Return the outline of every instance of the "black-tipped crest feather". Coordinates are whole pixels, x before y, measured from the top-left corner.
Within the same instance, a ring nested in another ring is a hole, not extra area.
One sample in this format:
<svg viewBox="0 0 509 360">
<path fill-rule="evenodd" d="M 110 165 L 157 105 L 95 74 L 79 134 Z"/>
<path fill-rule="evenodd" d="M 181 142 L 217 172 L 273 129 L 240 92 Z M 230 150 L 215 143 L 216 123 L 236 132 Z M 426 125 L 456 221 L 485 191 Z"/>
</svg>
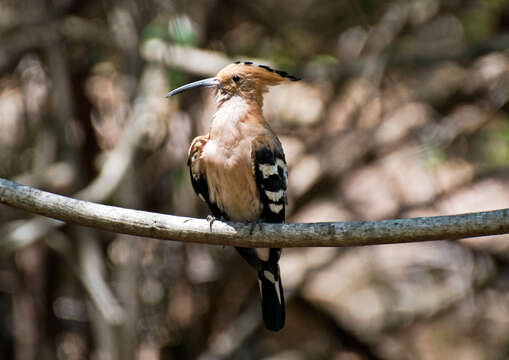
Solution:
<svg viewBox="0 0 509 360">
<path fill-rule="evenodd" d="M 286 78 L 292 81 L 297 81 L 301 80 L 301 79 L 295 76 L 289 74 L 285 71 L 273 69 L 267 65 L 259 64 L 255 66 L 257 66 L 266 70 L 272 73 L 275 73 L 279 75 L 284 78 Z M 234 64 L 242 64 L 247 65 L 249 66 L 255 64 L 251 61 L 243 61 L 245 62 L 239 61 L 235 61 Z"/>
</svg>

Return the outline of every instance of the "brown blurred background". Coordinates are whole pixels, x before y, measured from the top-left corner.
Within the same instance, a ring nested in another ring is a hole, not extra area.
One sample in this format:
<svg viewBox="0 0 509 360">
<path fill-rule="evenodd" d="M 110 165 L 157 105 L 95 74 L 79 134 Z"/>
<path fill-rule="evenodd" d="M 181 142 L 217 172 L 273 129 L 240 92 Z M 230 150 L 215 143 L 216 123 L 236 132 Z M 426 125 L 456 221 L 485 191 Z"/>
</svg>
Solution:
<svg viewBox="0 0 509 360">
<path fill-rule="evenodd" d="M 265 97 L 265 115 L 283 142 L 290 170 L 288 222 L 369 220 L 458 213 L 509 207 L 509 0 L 307 1 L 57 0 L 0 0 L 0 176 L 53 192 L 112 205 L 185 216 L 205 217 L 209 212 L 192 191 L 185 164 L 187 147 L 194 136 L 206 133 L 215 105 L 210 90 L 191 92 L 168 100 L 163 97 L 173 87 L 214 74 L 232 60 L 251 60 L 288 71 L 304 80 L 273 89 Z M 261 324 L 256 276 L 231 248 L 193 245 L 124 236 L 56 223 L 0 205 L 0 359 L 140 359 L 260 359 L 283 360 L 320 359 L 506 359 L 509 353 L 509 236 L 465 240 L 343 249 L 319 248 L 285 250 L 281 265 L 288 303 L 287 326 L 278 334 L 267 332 Z"/>
</svg>

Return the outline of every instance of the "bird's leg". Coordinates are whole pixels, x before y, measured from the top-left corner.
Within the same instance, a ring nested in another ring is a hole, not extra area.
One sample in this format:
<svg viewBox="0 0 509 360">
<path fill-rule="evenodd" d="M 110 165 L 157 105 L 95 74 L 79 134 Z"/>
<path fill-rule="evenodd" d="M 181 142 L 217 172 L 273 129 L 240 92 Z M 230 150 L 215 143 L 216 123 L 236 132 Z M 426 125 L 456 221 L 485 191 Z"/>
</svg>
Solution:
<svg viewBox="0 0 509 360">
<path fill-rule="evenodd" d="M 260 231 L 264 230 L 263 229 L 263 221 L 262 219 L 258 219 L 254 221 L 248 221 L 247 223 L 251 225 L 250 228 L 250 235 L 252 235 L 256 227 L 257 226 L 258 226 Z"/>
</svg>

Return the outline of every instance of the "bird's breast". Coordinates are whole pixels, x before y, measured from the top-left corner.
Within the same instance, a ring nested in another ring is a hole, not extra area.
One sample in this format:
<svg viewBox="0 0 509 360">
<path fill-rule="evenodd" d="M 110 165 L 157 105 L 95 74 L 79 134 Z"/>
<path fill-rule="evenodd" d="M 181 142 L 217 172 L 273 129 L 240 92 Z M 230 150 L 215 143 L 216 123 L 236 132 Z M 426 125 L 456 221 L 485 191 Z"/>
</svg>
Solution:
<svg viewBox="0 0 509 360">
<path fill-rule="evenodd" d="M 232 147 L 226 147 L 223 142 L 217 142 L 213 140 L 209 140 L 203 150 L 202 159 L 206 174 L 209 191 L 210 200 L 215 203 L 227 216 L 229 220 L 236 221 L 249 221 L 259 219 L 262 209 L 262 205 L 252 169 L 250 142 L 246 139 L 241 139 Z"/>
</svg>

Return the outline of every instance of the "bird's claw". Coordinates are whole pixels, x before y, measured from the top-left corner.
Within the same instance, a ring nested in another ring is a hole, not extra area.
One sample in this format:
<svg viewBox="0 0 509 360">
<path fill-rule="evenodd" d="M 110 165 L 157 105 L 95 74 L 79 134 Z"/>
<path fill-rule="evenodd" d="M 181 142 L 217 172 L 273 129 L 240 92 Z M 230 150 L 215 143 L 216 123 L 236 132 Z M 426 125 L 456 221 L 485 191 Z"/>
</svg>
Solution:
<svg viewBox="0 0 509 360">
<path fill-rule="evenodd" d="M 250 228 L 250 232 L 249 230 L 250 235 L 252 235 L 254 231 L 256 226 L 258 226 L 260 231 L 264 230 L 263 229 L 263 221 L 261 219 L 257 219 L 257 220 L 249 222 L 247 222 L 251 225 Z"/>
</svg>

